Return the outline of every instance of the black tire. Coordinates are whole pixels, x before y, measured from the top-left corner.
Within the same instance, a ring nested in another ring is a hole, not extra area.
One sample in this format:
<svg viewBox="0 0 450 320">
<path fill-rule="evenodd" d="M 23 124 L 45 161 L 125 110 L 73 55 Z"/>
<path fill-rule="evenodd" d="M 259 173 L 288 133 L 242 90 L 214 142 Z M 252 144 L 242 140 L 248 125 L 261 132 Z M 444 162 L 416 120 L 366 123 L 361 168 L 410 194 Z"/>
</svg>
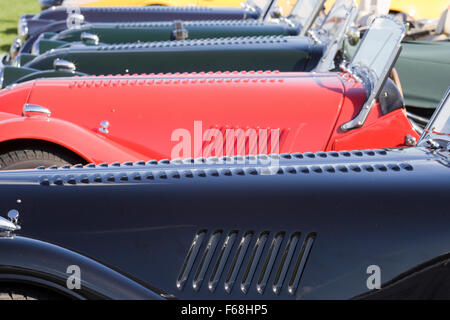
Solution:
<svg viewBox="0 0 450 320">
<path fill-rule="evenodd" d="M 2 285 L 0 288 L 0 300 L 59 300 L 63 299 L 63 297 L 47 290 L 43 290 L 32 288 L 23 287 L 19 285 L 8 285 L 4 287 Z"/>
<path fill-rule="evenodd" d="M 68 151 L 66 151 L 56 148 L 47 146 L 43 147 L 34 147 L 20 148 L 4 151 L 0 151 L 0 170 L 32 169 L 41 166 L 49 167 L 54 165 L 58 166 L 79 164 L 83 162 L 80 158 L 75 156 Z"/>
</svg>

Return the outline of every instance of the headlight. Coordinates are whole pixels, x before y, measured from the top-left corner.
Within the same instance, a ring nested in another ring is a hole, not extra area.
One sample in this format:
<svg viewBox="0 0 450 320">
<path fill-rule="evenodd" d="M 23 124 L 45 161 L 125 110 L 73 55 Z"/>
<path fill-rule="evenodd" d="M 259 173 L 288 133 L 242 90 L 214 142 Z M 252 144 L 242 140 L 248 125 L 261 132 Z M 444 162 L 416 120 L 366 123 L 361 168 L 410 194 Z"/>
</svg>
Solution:
<svg viewBox="0 0 450 320">
<path fill-rule="evenodd" d="M 3 75 L 4 71 L 3 70 L 5 69 L 1 68 L 0 71 L 0 89 L 4 88 L 3 87 L 3 77 L 4 79 Z"/>
<path fill-rule="evenodd" d="M 20 51 L 22 46 L 22 40 L 21 42 L 20 38 L 15 38 L 12 44 L 11 45 L 9 54 L 10 60 L 12 60 L 18 55 Z"/>
<path fill-rule="evenodd" d="M 18 34 L 20 38 L 25 39 L 26 39 L 29 30 L 28 29 L 27 23 L 27 19 L 23 18 L 20 18 L 18 24 Z"/>
<path fill-rule="evenodd" d="M 39 0 L 39 4 L 40 4 L 42 10 L 48 9 L 49 8 L 53 6 L 58 6 L 62 4 L 63 0 Z"/>
</svg>

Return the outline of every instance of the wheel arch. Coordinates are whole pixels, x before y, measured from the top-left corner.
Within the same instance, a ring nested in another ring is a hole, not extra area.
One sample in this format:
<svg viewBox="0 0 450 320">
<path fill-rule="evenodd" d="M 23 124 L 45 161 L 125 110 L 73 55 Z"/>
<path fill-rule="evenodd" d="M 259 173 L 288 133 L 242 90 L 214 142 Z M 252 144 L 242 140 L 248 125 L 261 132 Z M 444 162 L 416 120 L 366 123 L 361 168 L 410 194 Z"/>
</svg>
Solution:
<svg viewBox="0 0 450 320">
<path fill-rule="evenodd" d="M 30 141 L 42 143 L 51 143 L 59 148 L 63 148 L 83 159 L 85 163 L 94 163 L 113 162 L 136 161 L 146 159 L 146 156 L 112 140 L 109 137 L 70 122 L 56 118 L 36 117 L 5 117 L 5 121 L 0 121 L 0 151 L 3 143 L 10 141 L 18 141 L 26 142 Z"/>
<path fill-rule="evenodd" d="M 60 295 L 75 299 L 163 299 L 162 292 L 115 269 L 80 253 L 56 245 L 26 237 L 19 236 L 5 237 L 0 237 L 0 249 L 2 253 L 0 257 L 0 283 L 15 284 L 23 283 L 34 288 L 42 287 L 46 290 L 50 290 Z M 78 268 L 79 287 L 70 289 L 68 285 L 74 275 L 74 267 Z"/>
<path fill-rule="evenodd" d="M 89 159 L 84 156 L 75 150 L 54 142 L 49 141 L 44 139 L 28 138 L 19 138 L 15 139 L 7 140 L 0 142 L 0 152 L 5 152 L 10 151 L 21 148 L 30 148 L 39 147 L 39 148 L 56 150 L 66 154 L 72 158 L 77 159 L 79 163 L 84 165 L 90 162 Z"/>
</svg>

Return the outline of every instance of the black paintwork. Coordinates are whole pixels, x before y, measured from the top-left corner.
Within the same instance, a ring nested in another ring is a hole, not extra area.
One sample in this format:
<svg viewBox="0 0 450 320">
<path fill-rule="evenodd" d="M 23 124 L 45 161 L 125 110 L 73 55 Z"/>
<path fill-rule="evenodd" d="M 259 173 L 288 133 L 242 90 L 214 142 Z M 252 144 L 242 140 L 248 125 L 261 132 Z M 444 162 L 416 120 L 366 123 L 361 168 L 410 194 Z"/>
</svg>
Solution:
<svg viewBox="0 0 450 320">
<path fill-rule="evenodd" d="M 169 294 L 188 299 L 321 299 L 350 298 L 366 292 L 367 267 L 374 264 L 380 266 L 382 282 L 386 282 L 409 269 L 450 250 L 448 198 L 450 191 L 450 171 L 449 154 L 421 148 L 403 149 L 298 154 L 273 156 L 274 161 L 280 160 L 274 173 L 269 175 L 269 167 L 262 165 L 263 157 L 256 163 L 247 163 L 254 158 L 246 156 L 247 164 L 226 163 L 217 165 L 217 159 L 189 161 L 170 161 L 132 163 L 26 171 L 2 172 L 0 176 L 0 212 L 16 209 L 20 211 L 21 236 L 33 238 L 73 250 L 121 270 Z M 230 295 L 223 289 L 241 237 L 249 231 L 254 233 Z M 289 237 L 300 232 L 300 237 L 291 260 L 279 295 L 274 294 L 272 287 Z M 234 230 L 238 232 L 214 293 L 208 291 L 208 283 L 218 260 L 226 235 Z M 240 286 L 258 236 L 267 231 L 268 235 L 246 295 L 241 291 Z M 205 236 L 182 289 L 177 289 L 177 281 L 187 256 L 196 233 Z M 298 260 L 301 278 L 294 296 L 288 293 L 289 283 Z M 263 295 L 255 290 L 266 261 L 269 265 L 269 277 Z M 280 236 L 284 235 L 274 262 L 266 258 L 273 239 Z M 309 258 L 297 260 L 308 235 L 311 243 Z M 210 240 L 219 239 L 212 255 L 204 255 L 206 245 Z M 193 287 L 193 279 L 198 276 L 204 279 L 197 292 Z M 199 272 L 205 266 L 206 273 Z"/>
<path fill-rule="evenodd" d="M 0 237 L 0 288 L 2 282 L 18 282 L 45 286 L 68 297 L 78 299 L 161 299 L 164 293 L 142 284 L 116 270 L 78 253 L 47 243 L 32 239 L 21 237 Z M 74 290 L 68 290 L 66 283 L 67 279 L 71 272 L 67 273 L 67 268 L 72 265 L 77 265 L 81 271 L 81 288 Z"/>
</svg>

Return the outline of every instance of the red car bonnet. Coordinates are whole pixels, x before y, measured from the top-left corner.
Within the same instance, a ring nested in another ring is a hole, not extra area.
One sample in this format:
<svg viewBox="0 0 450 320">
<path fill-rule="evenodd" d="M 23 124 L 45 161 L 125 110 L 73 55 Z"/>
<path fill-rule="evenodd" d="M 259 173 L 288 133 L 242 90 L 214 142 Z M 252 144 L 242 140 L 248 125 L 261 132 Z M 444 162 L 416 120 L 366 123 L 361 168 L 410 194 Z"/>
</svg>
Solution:
<svg viewBox="0 0 450 320">
<path fill-rule="evenodd" d="M 36 81 L 27 103 L 43 106 L 51 111 L 51 117 L 46 120 L 46 125 L 39 125 L 39 131 L 44 135 L 53 122 L 62 122 L 67 125 L 61 132 L 70 142 L 61 142 L 56 138 L 51 141 L 63 144 L 84 157 L 87 161 L 102 162 L 224 155 L 281 152 L 301 152 L 337 149 L 337 138 L 345 148 L 352 148 L 352 144 L 345 141 L 346 135 L 352 135 L 356 146 L 370 148 L 377 146 L 390 147 L 399 145 L 394 136 L 384 137 L 379 134 L 379 128 L 364 138 L 366 145 L 355 133 L 361 134 L 382 116 L 378 107 L 373 109 L 364 127 L 345 133 L 338 128 L 358 113 L 366 97 L 365 89 L 351 78 L 345 80 L 338 74 L 261 72 L 240 72 L 120 76 L 85 77 L 65 79 L 44 79 Z M 98 139 L 121 150 L 116 155 L 98 145 L 93 149 L 92 144 Z M 399 109 L 394 118 L 403 117 L 406 122 L 400 126 L 400 136 L 404 142 L 405 130 L 413 132 L 406 127 L 407 119 Z M 79 137 L 81 131 L 89 133 L 83 141 Z M 103 121 L 108 121 L 107 130 L 101 130 Z M 20 86 L 9 91 L 23 90 Z M 256 132 L 256 143 L 252 138 Z"/>
</svg>

